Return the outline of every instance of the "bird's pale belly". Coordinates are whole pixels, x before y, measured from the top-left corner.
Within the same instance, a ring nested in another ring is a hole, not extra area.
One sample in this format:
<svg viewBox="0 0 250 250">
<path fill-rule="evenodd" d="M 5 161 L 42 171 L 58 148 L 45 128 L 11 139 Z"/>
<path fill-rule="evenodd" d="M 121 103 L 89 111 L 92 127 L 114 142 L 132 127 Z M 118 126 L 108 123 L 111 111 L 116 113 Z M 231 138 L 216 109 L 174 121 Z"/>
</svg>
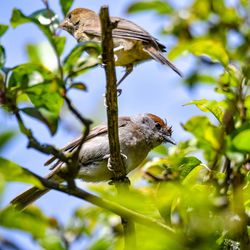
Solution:
<svg viewBox="0 0 250 250">
<path fill-rule="evenodd" d="M 139 41 L 131 41 L 133 42 L 126 40 L 122 39 L 118 41 L 120 42 L 118 43 L 114 43 L 115 49 L 114 48 L 115 58 L 115 65 L 118 66 L 125 66 L 130 64 L 134 64 L 150 59 L 150 58 L 149 54 L 144 51 L 142 43 Z"/>
</svg>

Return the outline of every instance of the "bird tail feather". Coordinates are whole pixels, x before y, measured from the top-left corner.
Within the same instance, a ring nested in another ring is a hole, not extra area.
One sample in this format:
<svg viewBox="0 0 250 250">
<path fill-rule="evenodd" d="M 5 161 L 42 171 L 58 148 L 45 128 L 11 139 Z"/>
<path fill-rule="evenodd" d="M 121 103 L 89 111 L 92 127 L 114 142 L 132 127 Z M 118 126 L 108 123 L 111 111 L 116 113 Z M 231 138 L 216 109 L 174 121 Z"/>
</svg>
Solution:
<svg viewBox="0 0 250 250">
<path fill-rule="evenodd" d="M 167 65 L 181 77 L 183 76 L 183 75 L 179 69 L 172 63 L 159 51 L 152 47 L 148 47 L 150 48 L 144 48 L 144 51 L 150 55 L 153 59 L 161 63 L 162 64 Z"/>
<path fill-rule="evenodd" d="M 28 205 L 32 203 L 45 194 L 50 190 L 46 188 L 44 189 L 40 189 L 34 186 L 25 191 L 13 199 L 10 203 L 15 206 L 18 210 L 22 210 L 26 208 Z"/>
</svg>

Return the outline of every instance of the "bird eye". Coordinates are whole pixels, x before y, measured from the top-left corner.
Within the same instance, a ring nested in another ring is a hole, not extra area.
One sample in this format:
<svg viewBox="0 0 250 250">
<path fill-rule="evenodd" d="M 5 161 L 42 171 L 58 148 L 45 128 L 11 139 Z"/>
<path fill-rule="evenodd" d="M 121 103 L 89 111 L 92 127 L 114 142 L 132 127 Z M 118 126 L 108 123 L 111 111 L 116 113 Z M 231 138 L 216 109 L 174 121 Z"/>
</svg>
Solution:
<svg viewBox="0 0 250 250">
<path fill-rule="evenodd" d="M 157 122 L 155 125 L 155 126 L 157 129 L 161 129 L 161 127 L 162 127 L 160 123 Z"/>
<path fill-rule="evenodd" d="M 72 15 L 70 14 L 69 13 L 68 18 L 71 19 Z"/>
</svg>

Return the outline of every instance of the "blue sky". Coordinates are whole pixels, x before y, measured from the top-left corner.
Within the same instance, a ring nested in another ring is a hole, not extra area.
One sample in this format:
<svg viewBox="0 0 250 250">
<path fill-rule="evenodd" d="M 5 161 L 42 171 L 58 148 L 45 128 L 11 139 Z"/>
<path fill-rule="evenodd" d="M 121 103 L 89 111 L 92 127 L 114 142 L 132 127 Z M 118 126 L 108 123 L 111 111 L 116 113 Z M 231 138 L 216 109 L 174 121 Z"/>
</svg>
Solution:
<svg viewBox="0 0 250 250">
<path fill-rule="evenodd" d="M 183 131 L 180 124 L 186 122 L 192 115 L 201 114 L 195 107 L 182 105 L 194 99 L 214 98 L 212 88 L 213 87 L 204 85 L 193 90 L 189 91 L 184 85 L 181 78 L 168 68 L 159 64 L 152 60 L 152 61 L 141 64 L 136 67 L 131 75 L 121 85 L 123 92 L 119 99 L 119 115 L 128 115 L 147 112 L 156 114 L 168 120 L 169 124 L 173 126 L 174 132 L 173 136 L 177 142 L 181 140 L 186 139 L 189 135 Z M 72 92 L 70 96 L 75 106 L 77 106 L 82 113 L 91 118 L 97 123 L 105 119 L 106 112 L 103 103 L 103 95 L 105 87 L 105 82 L 104 71 L 100 66 L 90 71 L 81 77 L 82 81 L 88 86 L 88 92 Z M 153 12 L 143 13 L 128 16 L 126 13 L 126 8 L 131 1 L 125 0 L 115 1 L 85 0 L 83 1 L 75 1 L 73 7 L 86 7 L 98 11 L 103 4 L 109 4 L 111 15 L 125 17 L 135 22 L 143 27 L 155 36 L 170 49 L 174 45 L 174 41 L 159 35 L 161 29 L 167 20 L 163 17 L 156 16 Z M 26 24 L 14 29 L 10 28 L 1 41 L 7 52 L 7 66 L 13 66 L 27 61 L 25 47 L 27 43 L 42 43 L 46 45 L 46 40 L 40 31 L 32 24 Z M 42 175 L 46 174 L 48 170 L 43 166 L 43 162 L 47 159 L 47 156 L 26 148 L 26 140 L 23 135 L 18 135 L 6 148 L 2 153 L 3 156 L 16 162 Z M 62 122 L 57 133 L 53 138 L 49 135 L 48 130 L 37 122 L 29 118 L 25 119 L 29 127 L 31 127 L 38 138 L 42 138 L 42 142 L 49 142 L 61 147 L 66 143 L 78 136 L 81 130 L 80 126 L 68 112 L 64 109 L 62 118 Z M 73 209 L 83 202 L 76 199 L 57 192 L 51 192 L 36 203 L 43 209 L 45 213 L 51 216 L 56 216 L 62 221 L 67 221 Z M 18 0 L 2 1 L 0 12 L 0 23 L 8 24 L 13 7 L 20 8 L 25 14 L 29 14 L 43 7 L 42 1 Z M 26 186 L 22 184 L 12 184 L 7 187 L 5 195 L 0 205 L 3 206 L 7 204 L 9 200 L 23 190 Z M 177 67 L 182 71 L 185 77 L 192 63 L 192 58 L 188 56 L 183 56 L 174 62 Z M 17 129 L 15 122 L 11 116 L 0 111 L 0 117 L 1 129 L 6 128 L 10 128 Z M 11 235 L 14 239 L 24 241 L 28 249 L 35 249 L 26 234 L 21 234 L 16 232 L 4 231 L 4 234 Z M 68 37 L 66 49 L 66 53 L 76 44 L 75 40 L 63 31 L 61 32 Z M 57 12 L 62 17 L 58 1 L 51 1 L 51 8 Z M 124 70 L 119 67 L 117 70 L 118 80 Z"/>
</svg>

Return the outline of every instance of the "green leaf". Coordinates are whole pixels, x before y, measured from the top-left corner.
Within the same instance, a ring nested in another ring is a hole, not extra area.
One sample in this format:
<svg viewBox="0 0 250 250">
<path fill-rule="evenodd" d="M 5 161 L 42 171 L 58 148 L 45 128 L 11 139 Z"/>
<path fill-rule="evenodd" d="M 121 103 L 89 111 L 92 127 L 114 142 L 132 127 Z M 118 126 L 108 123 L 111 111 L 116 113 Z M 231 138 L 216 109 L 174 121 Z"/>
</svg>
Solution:
<svg viewBox="0 0 250 250">
<path fill-rule="evenodd" d="M 204 166 L 199 164 L 197 166 L 190 171 L 189 172 L 186 176 L 184 180 L 183 179 L 183 184 L 188 186 L 196 184 L 198 180 L 202 177 L 201 172 L 203 169 L 204 171 Z"/>
<path fill-rule="evenodd" d="M 243 131 L 238 134 L 233 138 L 232 143 L 233 145 L 236 149 L 250 152 L 250 129 L 247 129 Z"/>
<path fill-rule="evenodd" d="M 12 88 L 14 87 L 20 89 L 24 89 L 24 90 L 30 86 L 40 82 L 47 81 L 52 81 L 55 77 L 55 75 L 49 70 L 42 65 L 33 63 L 24 63 L 26 64 L 21 64 L 12 69 L 12 71 L 8 84 L 8 88 Z"/>
<path fill-rule="evenodd" d="M 40 211 L 34 210 L 28 209 L 30 210 L 21 211 L 23 212 L 18 211 L 12 207 L 8 207 L 1 211 L 0 212 L 0 224 L 1 226 L 13 229 L 17 229 L 31 233 L 35 238 L 45 237 L 46 228 L 48 227 L 48 222 L 46 218 L 42 215 Z"/>
<path fill-rule="evenodd" d="M 10 131 L 5 131 L 1 133 L 0 136 L 0 151 L 1 151 L 8 141 L 13 137 L 14 137 L 15 133 L 16 132 Z"/>
<path fill-rule="evenodd" d="M 40 53 L 41 47 L 40 49 L 39 45 L 29 44 L 26 45 L 26 50 L 29 58 L 29 62 L 30 61 L 37 64 L 42 64 L 42 58 Z"/>
<path fill-rule="evenodd" d="M 62 11 L 64 15 L 65 17 L 71 7 L 74 1 L 75 0 L 60 0 L 60 4 Z"/>
<path fill-rule="evenodd" d="M 6 61 L 6 55 L 4 47 L 0 44 L 0 69 L 3 67 Z"/>
<path fill-rule="evenodd" d="M 172 49 L 168 55 L 168 57 L 172 60 L 174 59 L 184 52 L 187 51 L 197 56 L 208 56 L 211 60 L 215 62 L 219 62 L 224 66 L 226 67 L 229 63 L 229 57 L 224 47 L 219 41 L 203 38 L 198 38 L 196 39 L 188 42 L 186 41 L 177 45 L 176 47 Z"/>
<path fill-rule="evenodd" d="M 184 125 L 183 126 L 184 129 L 194 135 L 196 139 L 196 147 L 203 150 L 206 158 L 208 161 L 212 160 L 215 154 L 218 150 L 222 151 L 220 139 L 221 137 L 221 131 L 220 127 L 215 127 L 217 126 L 212 125 L 208 118 L 204 116 L 194 116 Z"/>
<path fill-rule="evenodd" d="M 21 10 L 14 8 L 12 14 L 12 16 L 10 22 L 13 28 L 26 23 L 31 22 L 38 26 L 38 27 L 44 34 L 48 39 L 50 42 L 52 46 L 59 54 L 61 53 L 64 46 L 64 39 L 62 38 L 57 39 L 57 36 L 54 36 L 55 31 L 58 27 L 59 25 L 59 21 L 58 17 L 55 13 L 50 10 L 46 9 L 42 9 L 35 12 L 28 16 L 24 15 L 21 11 Z"/>
<path fill-rule="evenodd" d="M 194 104 L 195 105 L 202 111 L 205 112 L 209 112 L 213 114 L 218 121 L 222 124 L 223 117 L 224 113 L 221 108 L 221 103 L 214 100 L 209 100 L 204 99 L 200 100 L 196 100 L 192 101 L 187 104 L 183 105 L 185 106 Z"/>
<path fill-rule="evenodd" d="M 63 62 L 63 65 L 65 72 L 70 73 L 70 75 L 72 75 L 76 76 L 78 72 L 83 70 L 89 67 L 91 67 L 99 63 L 99 59 L 97 59 L 98 55 L 100 55 L 101 51 L 101 49 L 100 44 L 92 42 L 84 42 L 76 45 L 70 52 L 66 57 Z M 84 59 L 80 58 L 81 56 L 84 52 L 87 52 L 91 55 Z"/>
<path fill-rule="evenodd" d="M 60 55 L 63 53 L 66 41 L 66 37 L 64 37 L 54 36 L 53 40 L 54 38 L 55 47 L 59 56 Z"/>
<path fill-rule="evenodd" d="M 35 177 L 26 169 L 15 163 L 9 160 L 0 157 L 0 175 L 2 175 L 6 181 L 11 181 L 28 183 L 32 184 L 40 188 L 44 188 L 43 187 L 39 180 Z"/>
<path fill-rule="evenodd" d="M 193 169 L 201 164 L 201 161 L 195 157 L 193 156 L 189 156 L 191 157 L 184 157 L 181 163 L 180 164 L 182 165 L 178 166 L 181 168 L 181 172 L 180 176 L 181 178 L 185 178 Z"/>
<path fill-rule="evenodd" d="M 74 83 L 73 82 L 70 86 L 70 89 L 76 89 L 84 91 L 88 90 L 87 89 L 87 87 L 84 83 L 78 82 Z"/>
<path fill-rule="evenodd" d="M 9 28 L 8 25 L 2 24 L 0 24 L 0 37 L 2 37 L 8 29 Z"/>
<path fill-rule="evenodd" d="M 54 232 L 50 232 L 50 233 L 40 239 L 39 240 L 40 245 L 44 248 L 42 249 L 51 250 L 64 250 L 68 249 L 63 246 L 63 242 L 59 235 Z"/>
<path fill-rule="evenodd" d="M 168 151 L 166 147 L 164 145 L 160 145 L 158 146 L 152 150 L 152 152 L 162 155 L 167 155 Z"/>
<path fill-rule="evenodd" d="M 30 107 L 31 108 L 23 108 L 19 110 L 30 116 L 43 122 L 49 129 L 52 135 L 53 135 L 56 133 L 58 124 L 58 119 L 57 117 L 52 115 L 51 113 L 40 110 L 42 111 L 39 111 L 38 109 Z"/>
<path fill-rule="evenodd" d="M 173 12 L 173 8 L 167 1 L 163 1 L 159 0 L 157 1 L 138 1 L 130 5 L 127 11 L 130 13 L 138 12 L 152 10 L 156 11 L 158 14 L 162 15 L 169 14 Z"/>
<path fill-rule="evenodd" d="M 60 113 L 61 108 L 63 104 L 63 99 L 61 95 L 60 94 L 60 87 L 59 87 L 57 82 L 55 81 L 53 82 L 37 84 L 27 89 L 26 92 L 29 98 L 36 108 L 43 108 L 48 111 L 58 116 Z"/>
<path fill-rule="evenodd" d="M 208 84 L 215 84 L 216 82 L 216 81 L 215 77 L 210 75 L 200 74 L 199 74 L 196 69 L 195 71 L 190 74 L 190 75 L 186 77 L 185 82 L 188 86 L 193 87 L 195 85 L 203 83 Z"/>
</svg>

